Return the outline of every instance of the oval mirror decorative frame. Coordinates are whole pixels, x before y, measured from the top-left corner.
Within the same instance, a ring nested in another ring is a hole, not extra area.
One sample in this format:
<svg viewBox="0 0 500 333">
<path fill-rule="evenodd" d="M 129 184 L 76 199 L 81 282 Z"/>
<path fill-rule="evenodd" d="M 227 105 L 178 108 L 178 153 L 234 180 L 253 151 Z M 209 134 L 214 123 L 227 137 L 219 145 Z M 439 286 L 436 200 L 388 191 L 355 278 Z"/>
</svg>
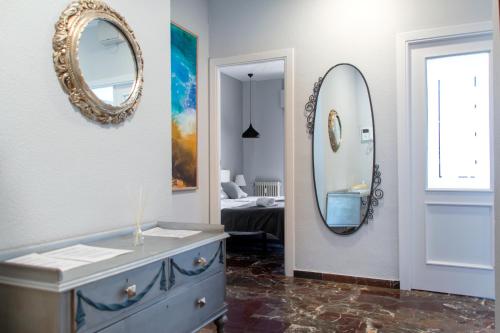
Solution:
<svg viewBox="0 0 500 333">
<path fill-rule="evenodd" d="M 53 39 L 53 60 L 56 73 L 63 90 L 69 95 L 69 99 L 72 104 L 79 108 L 82 114 L 89 119 L 104 124 L 119 124 L 134 113 L 142 96 L 143 82 L 143 60 L 141 50 L 133 32 L 122 16 L 100 0 L 78 0 L 72 2 L 62 13 L 55 26 L 55 33 Z M 105 103 L 96 96 L 85 81 L 78 60 L 78 43 L 83 31 L 89 22 L 96 19 L 106 20 L 120 30 L 127 40 L 133 52 L 136 68 L 136 78 L 130 95 L 126 101 L 120 105 L 116 106 Z"/>
<path fill-rule="evenodd" d="M 324 76 L 318 78 L 318 81 L 314 83 L 313 92 L 310 96 L 305 106 L 306 127 L 309 134 L 312 137 L 314 133 L 314 127 L 317 104 L 319 95 L 323 81 L 330 72 L 337 67 L 345 65 L 353 67 L 361 76 L 366 86 L 372 116 L 373 132 L 373 143 L 374 141 L 373 152 L 372 181 L 369 196 L 361 200 L 362 207 L 365 207 L 365 214 L 361 220 L 359 226 L 345 229 L 340 232 L 330 227 L 321 213 L 320 214 L 325 225 L 330 231 L 340 235 L 349 235 L 357 231 L 369 220 L 373 220 L 374 208 L 378 206 L 380 201 L 384 195 L 384 191 L 380 188 L 381 182 L 381 174 L 379 165 L 375 161 L 375 127 L 373 113 L 373 109 L 369 87 L 367 82 L 361 71 L 354 65 L 347 63 L 340 63 L 328 69 Z M 338 118 L 338 114 L 334 109 L 329 112 L 328 131 L 331 145 L 334 152 L 338 151 L 341 142 L 335 142 L 336 148 L 332 140 L 332 135 L 335 139 L 333 124 L 335 119 L 339 122 L 340 138 L 342 138 L 340 118 Z M 314 180 L 315 195 L 317 207 L 321 212 L 319 201 L 317 194 L 316 182 Z M 315 180 L 315 174 L 314 157 L 312 162 L 313 174 L 313 179 Z M 312 150 L 314 155 L 314 140 L 312 140 Z"/>
</svg>

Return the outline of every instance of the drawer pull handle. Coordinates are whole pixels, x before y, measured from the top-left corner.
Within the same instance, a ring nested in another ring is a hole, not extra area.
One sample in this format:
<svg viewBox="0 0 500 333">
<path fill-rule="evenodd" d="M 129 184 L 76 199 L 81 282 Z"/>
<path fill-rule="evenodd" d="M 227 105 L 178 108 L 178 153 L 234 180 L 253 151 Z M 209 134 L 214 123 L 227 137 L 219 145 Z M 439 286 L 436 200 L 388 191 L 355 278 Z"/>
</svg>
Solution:
<svg viewBox="0 0 500 333">
<path fill-rule="evenodd" d="M 131 298 L 135 296 L 136 296 L 137 288 L 135 284 L 133 285 L 131 285 L 125 289 L 125 291 L 128 297 Z"/>
<path fill-rule="evenodd" d="M 195 260 L 195 264 L 201 266 L 206 266 L 208 262 L 207 261 L 204 257 L 200 257 Z"/>
<path fill-rule="evenodd" d="M 200 308 L 205 306 L 206 304 L 206 298 L 204 297 L 202 298 L 201 298 L 197 300 L 197 304 Z"/>
</svg>

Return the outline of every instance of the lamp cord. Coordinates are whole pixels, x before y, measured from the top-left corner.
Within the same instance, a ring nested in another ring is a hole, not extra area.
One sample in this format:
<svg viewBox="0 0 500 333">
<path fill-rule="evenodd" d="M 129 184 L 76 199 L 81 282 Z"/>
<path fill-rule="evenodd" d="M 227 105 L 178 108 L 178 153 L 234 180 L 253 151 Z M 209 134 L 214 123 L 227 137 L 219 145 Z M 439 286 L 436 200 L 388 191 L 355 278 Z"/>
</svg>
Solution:
<svg viewBox="0 0 500 333">
<path fill-rule="evenodd" d="M 252 77 L 250 75 L 250 82 L 249 80 L 250 88 L 250 123 L 251 125 L 252 115 L 252 80 L 251 82 Z"/>
</svg>

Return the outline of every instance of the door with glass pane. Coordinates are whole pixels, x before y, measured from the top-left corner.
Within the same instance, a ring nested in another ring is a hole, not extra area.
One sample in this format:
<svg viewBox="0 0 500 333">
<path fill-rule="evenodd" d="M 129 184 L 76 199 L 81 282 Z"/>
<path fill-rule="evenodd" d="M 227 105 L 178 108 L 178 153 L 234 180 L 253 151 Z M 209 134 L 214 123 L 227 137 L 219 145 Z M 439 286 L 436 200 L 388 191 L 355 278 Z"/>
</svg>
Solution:
<svg viewBox="0 0 500 333">
<path fill-rule="evenodd" d="M 434 41 L 411 49 L 411 153 L 412 219 L 411 223 L 412 239 L 412 268 L 411 283 L 412 289 L 417 289 L 494 298 L 494 214 L 492 182 L 492 154 L 491 49 L 491 38 L 482 36 L 454 40 L 441 43 Z"/>
</svg>

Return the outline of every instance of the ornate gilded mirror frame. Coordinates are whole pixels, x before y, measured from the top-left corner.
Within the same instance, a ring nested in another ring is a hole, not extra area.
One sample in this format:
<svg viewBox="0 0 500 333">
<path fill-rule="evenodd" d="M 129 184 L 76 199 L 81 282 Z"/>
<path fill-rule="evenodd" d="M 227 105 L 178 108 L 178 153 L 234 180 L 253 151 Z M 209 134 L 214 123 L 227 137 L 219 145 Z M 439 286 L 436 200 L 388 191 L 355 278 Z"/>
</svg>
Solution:
<svg viewBox="0 0 500 333">
<path fill-rule="evenodd" d="M 141 50 L 133 32 L 122 16 L 103 2 L 96 0 L 78 0 L 72 2 L 62 13 L 55 26 L 55 33 L 53 39 L 53 60 L 56 73 L 63 90 L 67 93 L 72 104 L 79 108 L 82 114 L 89 119 L 104 124 L 119 124 L 134 113 L 142 96 L 143 82 L 143 60 Z M 119 29 L 126 38 L 132 50 L 136 66 L 136 78 L 130 95 L 126 101 L 120 105 L 114 106 L 104 102 L 97 97 L 85 81 L 78 60 L 78 44 L 83 31 L 89 22 L 96 19 L 101 19 L 109 22 Z"/>
</svg>

